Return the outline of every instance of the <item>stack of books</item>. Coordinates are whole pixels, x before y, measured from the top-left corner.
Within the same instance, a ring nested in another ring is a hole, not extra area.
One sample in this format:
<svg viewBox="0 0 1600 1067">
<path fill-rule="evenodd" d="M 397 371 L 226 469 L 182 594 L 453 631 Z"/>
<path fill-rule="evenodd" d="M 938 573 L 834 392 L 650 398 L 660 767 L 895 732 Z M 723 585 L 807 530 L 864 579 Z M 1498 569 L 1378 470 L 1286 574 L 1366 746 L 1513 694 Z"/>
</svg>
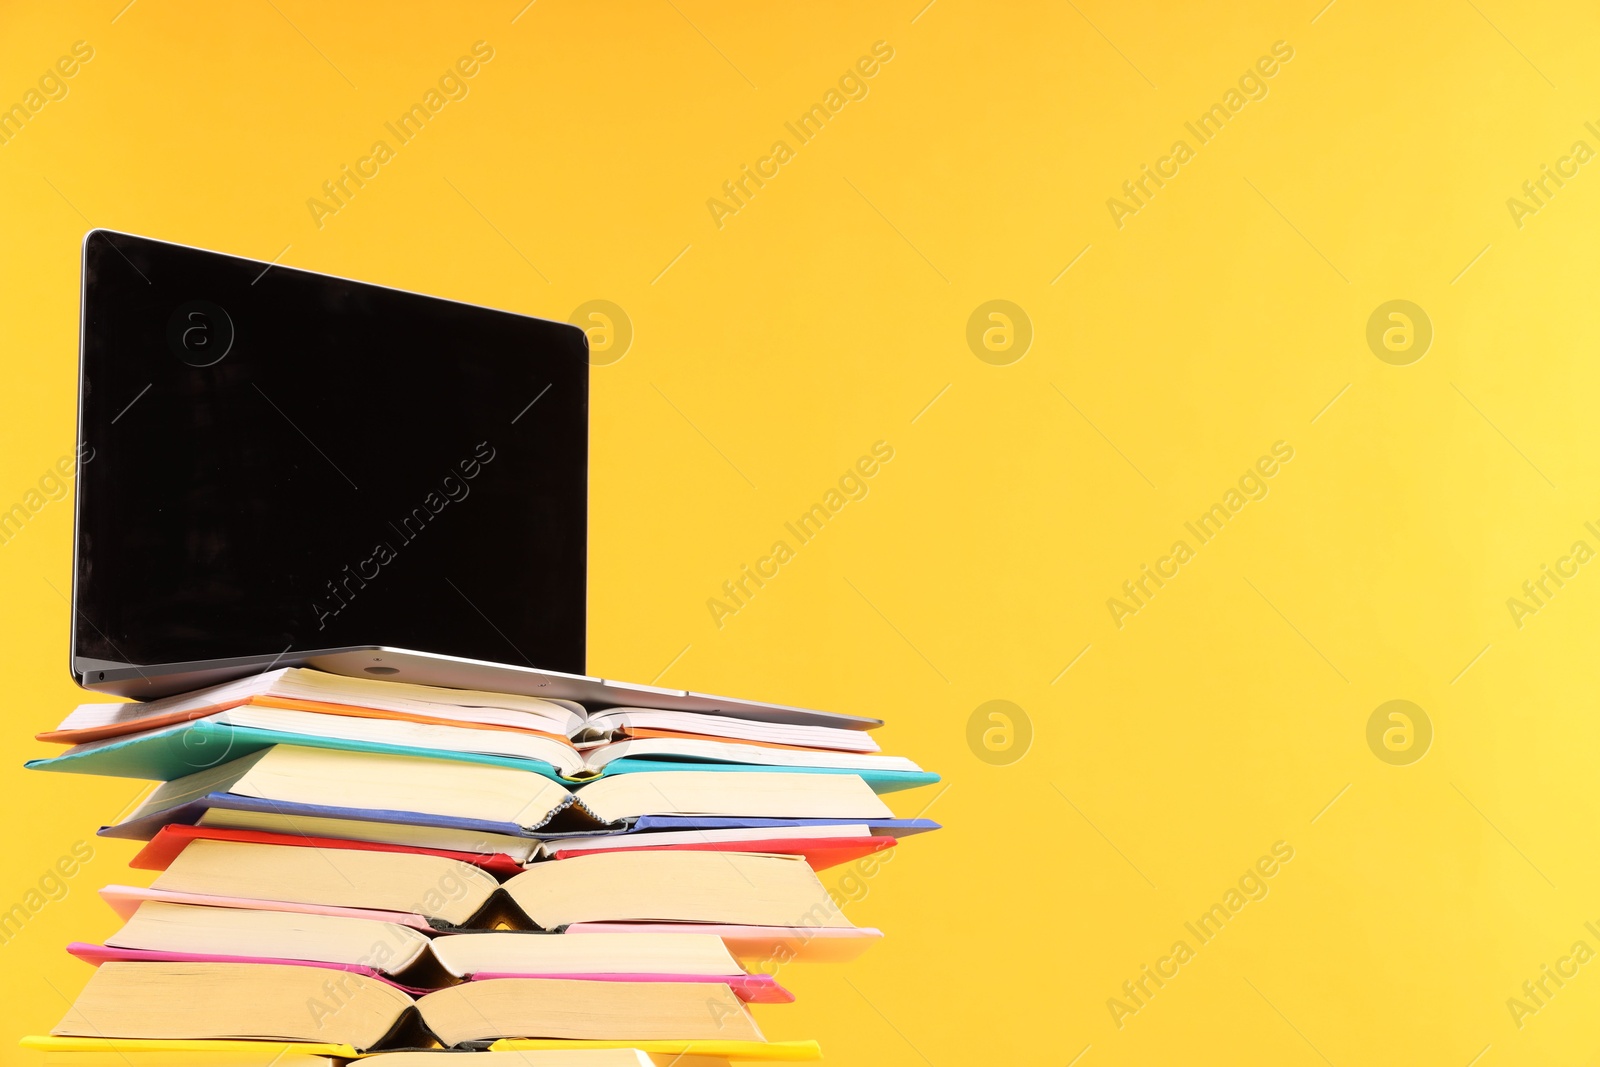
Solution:
<svg viewBox="0 0 1600 1067">
<path fill-rule="evenodd" d="M 159 701 L 85 704 L 43 739 L 73 746 L 35 768 L 145 778 L 161 782 L 129 816 L 99 833 L 146 842 L 130 866 L 158 872 L 148 886 L 109 885 L 100 894 L 125 922 L 104 944 L 73 943 L 67 950 L 96 969 L 51 1036 L 25 1039 L 26 1046 L 66 1053 L 196 1051 L 202 1059 L 385 1056 L 398 1067 L 421 1067 L 417 1057 L 455 1049 L 538 1067 L 668 1064 L 697 1067 L 734 1060 L 817 1058 L 815 1042 L 766 1042 L 749 1007 L 794 1000 L 772 973 L 789 960 L 848 961 L 882 935 L 850 923 L 816 872 L 865 859 L 936 823 L 896 817 L 879 794 L 938 781 L 908 760 L 884 755 L 862 729 L 640 707 L 591 709 L 574 702 L 341 677 L 293 667 Z"/>
</svg>

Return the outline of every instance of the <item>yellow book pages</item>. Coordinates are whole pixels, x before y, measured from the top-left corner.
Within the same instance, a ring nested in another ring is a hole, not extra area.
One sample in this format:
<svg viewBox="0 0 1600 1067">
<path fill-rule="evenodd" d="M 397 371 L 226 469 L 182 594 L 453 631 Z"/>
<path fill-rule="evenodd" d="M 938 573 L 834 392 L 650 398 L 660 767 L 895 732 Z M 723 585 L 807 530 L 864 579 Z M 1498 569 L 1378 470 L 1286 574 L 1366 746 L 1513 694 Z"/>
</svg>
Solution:
<svg viewBox="0 0 1600 1067">
<path fill-rule="evenodd" d="M 763 1042 L 746 1041 L 682 1040 L 616 1041 L 533 1039 L 502 1039 L 490 1044 L 490 1051 L 527 1051 L 547 1049 L 606 1048 L 632 1048 L 649 1053 L 719 1057 L 735 1061 L 752 1061 L 787 1062 L 820 1060 L 823 1055 L 816 1041 Z"/>
<path fill-rule="evenodd" d="M 21 1047 L 49 1053 L 110 1053 L 119 1056 L 119 1061 L 141 1067 L 140 1057 L 162 1056 L 165 1062 L 172 1062 L 170 1054 L 206 1054 L 193 1060 L 195 1067 L 213 1067 L 218 1064 L 245 1066 L 258 1063 L 264 1067 L 274 1061 L 284 1064 L 292 1064 L 304 1057 L 357 1058 L 361 1055 L 350 1045 L 332 1043 L 307 1043 L 274 1041 L 123 1039 L 45 1035 L 29 1035 L 20 1040 Z"/>
<path fill-rule="evenodd" d="M 228 1052 L 200 1051 L 155 1051 L 131 1050 L 121 1047 L 88 1051 L 80 1049 L 44 1051 L 35 1062 L 44 1067 L 343 1067 L 352 1061 L 340 1056 L 309 1054 L 298 1052 L 284 1052 L 281 1046 L 262 1045 Z"/>
</svg>

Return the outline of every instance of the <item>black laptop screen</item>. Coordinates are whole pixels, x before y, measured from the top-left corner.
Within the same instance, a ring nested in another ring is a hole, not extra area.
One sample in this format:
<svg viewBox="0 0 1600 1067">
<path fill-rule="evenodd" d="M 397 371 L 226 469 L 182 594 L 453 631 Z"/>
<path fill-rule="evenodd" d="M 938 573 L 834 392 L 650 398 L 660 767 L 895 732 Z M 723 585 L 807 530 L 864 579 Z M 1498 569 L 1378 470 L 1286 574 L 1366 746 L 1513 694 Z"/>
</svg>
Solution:
<svg viewBox="0 0 1600 1067">
<path fill-rule="evenodd" d="M 587 500 L 587 347 L 577 327 L 97 230 L 85 242 L 80 432 L 74 596 L 74 673 L 98 663 L 161 664 L 376 644 L 581 673 L 584 667 Z"/>
</svg>

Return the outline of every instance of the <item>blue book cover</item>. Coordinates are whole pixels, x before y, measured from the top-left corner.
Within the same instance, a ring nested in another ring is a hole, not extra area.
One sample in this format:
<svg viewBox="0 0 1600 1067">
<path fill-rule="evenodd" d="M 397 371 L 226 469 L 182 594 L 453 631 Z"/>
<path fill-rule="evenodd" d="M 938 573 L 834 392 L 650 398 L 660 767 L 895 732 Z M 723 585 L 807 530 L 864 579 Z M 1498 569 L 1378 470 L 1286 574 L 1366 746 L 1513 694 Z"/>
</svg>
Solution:
<svg viewBox="0 0 1600 1067">
<path fill-rule="evenodd" d="M 583 784 L 578 780 L 563 778 L 553 765 L 541 760 L 347 740 L 229 725 L 201 719 L 122 738 L 94 743 L 54 757 L 26 762 L 29 769 L 167 781 L 204 770 L 281 743 L 301 746 L 433 758 L 528 770 L 570 787 Z M 935 783 L 940 777 L 932 772 L 893 770 L 856 770 L 837 768 L 798 768 L 708 761 L 624 758 L 609 763 L 600 776 L 648 771 L 767 771 L 858 774 L 878 794 Z"/>
<path fill-rule="evenodd" d="M 300 817 L 315 817 L 426 826 L 476 833 L 499 834 L 540 840 L 670 830 L 785 828 L 826 825 L 866 825 L 877 835 L 904 836 L 938 828 L 938 824 L 926 819 L 791 819 L 645 815 L 631 821 L 606 827 L 588 820 L 588 825 L 562 831 L 529 830 L 515 824 L 397 810 L 353 808 L 271 800 L 221 792 L 206 795 L 145 817 L 101 828 L 99 836 L 148 841 L 166 824 L 196 824 L 209 809 L 224 809 Z"/>
</svg>

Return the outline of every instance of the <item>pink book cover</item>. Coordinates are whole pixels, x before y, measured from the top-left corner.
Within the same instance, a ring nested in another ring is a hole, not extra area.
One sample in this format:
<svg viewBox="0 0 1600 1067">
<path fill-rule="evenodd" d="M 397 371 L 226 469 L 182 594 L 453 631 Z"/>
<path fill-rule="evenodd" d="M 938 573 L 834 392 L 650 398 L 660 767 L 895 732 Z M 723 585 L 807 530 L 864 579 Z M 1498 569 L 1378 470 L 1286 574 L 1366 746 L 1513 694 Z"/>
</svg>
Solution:
<svg viewBox="0 0 1600 1067">
<path fill-rule="evenodd" d="M 534 973 L 486 972 L 472 975 L 470 980 L 475 981 L 508 978 L 540 978 L 616 982 L 674 982 L 727 985 L 741 1000 L 750 1003 L 793 1003 L 795 995 L 778 984 L 772 976 L 763 974 L 718 976 L 714 975 L 631 973 Z"/>
<path fill-rule="evenodd" d="M 373 968 L 362 965 L 268 957 L 205 954 L 122 948 L 78 942 L 73 942 L 66 947 L 69 954 L 94 966 L 110 961 L 156 962 L 247 963 L 293 965 L 344 971 L 376 979 L 416 997 L 431 991 L 425 988 L 409 986 L 397 982 Z"/>
<path fill-rule="evenodd" d="M 110 884 L 99 891 L 99 895 L 124 919 L 131 918 L 139 904 L 147 900 L 207 906 L 339 916 L 368 919 L 405 925 L 424 932 L 434 932 L 425 917 L 416 914 L 326 905 L 307 904 L 205 894 L 199 894 Z"/>
</svg>

